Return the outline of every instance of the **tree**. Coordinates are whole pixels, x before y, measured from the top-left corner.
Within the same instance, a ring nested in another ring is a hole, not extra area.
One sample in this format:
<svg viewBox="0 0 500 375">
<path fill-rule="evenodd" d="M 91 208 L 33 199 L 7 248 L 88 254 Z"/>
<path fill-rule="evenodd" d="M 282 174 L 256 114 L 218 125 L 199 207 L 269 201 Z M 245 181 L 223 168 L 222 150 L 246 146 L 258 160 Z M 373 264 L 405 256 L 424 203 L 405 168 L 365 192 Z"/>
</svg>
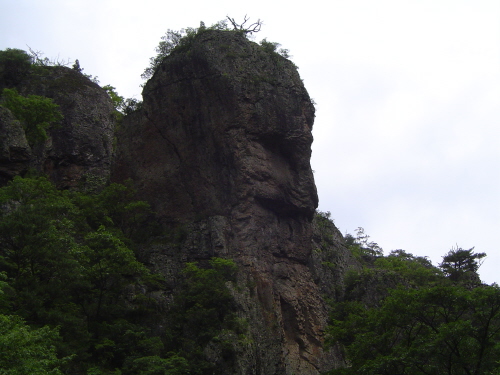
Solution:
<svg viewBox="0 0 500 375">
<path fill-rule="evenodd" d="M 364 228 L 358 227 L 356 230 L 356 236 L 349 234 L 345 235 L 346 244 L 353 254 L 353 255 L 359 259 L 364 256 L 369 258 L 381 256 L 383 255 L 383 249 L 375 242 L 369 240 L 370 236 L 365 233 Z"/>
<path fill-rule="evenodd" d="M 59 191 L 45 178 L 16 178 L 0 190 L 0 273 L 5 273 L 8 293 L 0 297 L 0 305 L 5 313 L 23 318 L 29 326 L 41 327 L 46 325 L 53 327 L 59 326 L 62 339 L 54 343 L 60 356 L 73 356 L 64 371 L 80 373 L 93 365 L 103 369 L 122 368 L 126 359 L 158 355 L 162 347 L 161 341 L 152 337 L 144 322 L 157 318 L 154 300 L 147 294 L 160 283 L 158 277 L 150 273 L 143 264 L 138 261 L 131 247 L 133 240 L 123 232 L 134 226 L 141 226 L 144 202 L 135 202 L 125 186 L 113 184 L 98 193 L 86 194 L 73 191 Z"/>
<path fill-rule="evenodd" d="M 443 276 L 439 269 L 433 265 L 431 261 L 426 257 L 416 256 L 403 250 L 399 249 L 390 252 L 388 256 L 384 257 L 379 257 L 375 260 L 374 265 L 377 268 L 396 273 L 400 276 L 401 283 L 407 286 L 422 287 L 436 285 L 442 281 Z"/>
<path fill-rule="evenodd" d="M 53 102 L 50 98 L 34 95 L 30 95 L 26 97 L 19 95 L 15 89 L 11 89 L 5 88 L 2 93 L 2 105 L 10 110 L 13 114 L 23 125 L 28 143 L 32 146 L 37 143 L 43 142 L 48 138 L 47 131 L 49 127 L 60 122 L 63 118 L 58 105 Z"/>
<path fill-rule="evenodd" d="M 194 263 L 187 263 L 183 273 L 184 279 L 180 289 L 175 295 L 173 305 L 168 314 L 169 326 L 167 330 L 167 350 L 176 353 L 190 362 L 192 374 L 214 374 L 214 364 L 207 361 L 204 351 L 207 345 L 228 332 L 243 334 L 244 328 L 236 317 L 235 312 L 236 308 L 234 299 L 227 285 L 228 282 L 234 282 L 236 275 L 236 265 L 233 261 L 219 258 L 212 258 L 207 268 L 202 268 Z M 232 344 L 228 342 L 225 350 L 228 357 L 234 355 Z"/>
<path fill-rule="evenodd" d="M 479 276 L 477 272 L 482 263 L 480 259 L 486 257 L 486 253 L 473 253 L 474 247 L 467 250 L 457 247 L 456 249 L 452 249 L 443 257 L 443 261 L 439 266 L 450 280 L 454 282 L 465 283 L 472 285 L 477 285 L 481 283 Z"/>
<path fill-rule="evenodd" d="M 33 61 L 31 56 L 23 50 L 7 48 L 6 50 L 0 51 L 0 89 L 5 88 L 10 88 L 15 87 L 21 83 L 30 73 Z"/>
<path fill-rule="evenodd" d="M 58 359 L 54 343 L 60 338 L 56 329 L 52 329 L 47 326 L 40 328 L 30 328 L 19 316 L 9 316 L 0 314 L 0 375 L 22 375 L 26 374 L 35 375 L 63 375 L 59 367 L 65 363 L 68 359 Z"/>
<path fill-rule="evenodd" d="M 483 286 L 470 290 L 461 286 L 436 286 L 431 288 L 409 289 L 399 288 L 392 291 L 379 307 L 367 308 L 359 302 L 347 302 L 339 305 L 334 311 L 328 339 L 332 342 L 338 341 L 344 345 L 348 361 L 346 369 L 332 370 L 330 374 L 411 375 L 437 374 L 460 375 L 486 375 L 500 370 L 498 359 L 500 355 L 500 289 L 495 286 Z"/>
<path fill-rule="evenodd" d="M 121 111 L 124 103 L 124 97 L 118 95 L 117 91 L 116 93 L 116 88 L 110 85 L 106 85 L 102 87 L 108 94 L 113 103 L 113 105 L 116 111 Z"/>
</svg>

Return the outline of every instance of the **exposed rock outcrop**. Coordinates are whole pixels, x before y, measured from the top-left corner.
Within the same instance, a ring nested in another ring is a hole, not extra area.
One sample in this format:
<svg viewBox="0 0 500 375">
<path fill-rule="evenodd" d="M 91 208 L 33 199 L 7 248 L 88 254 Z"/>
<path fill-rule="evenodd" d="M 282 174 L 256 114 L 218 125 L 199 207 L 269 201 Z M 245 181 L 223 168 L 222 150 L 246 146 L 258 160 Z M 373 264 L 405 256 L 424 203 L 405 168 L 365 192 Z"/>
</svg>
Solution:
<svg viewBox="0 0 500 375">
<path fill-rule="evenodd" d="M 0 186 L 4 185 L 15 176 L 23 174 L 28 170 L 32 155 L 31 149 L 28 144 L 24 130 L 20 122 L 16 120 L 10 111 L 6 108 L 0 106 Z"/>
<path fill-rule="evenodd" d="M 61 124 L 50 129 L 48 140 L 42 144 L 35 145 L 31 151 L 22 141 L 23 128 L 17 122 L 13 123 L 2 113 L 2 127 L 9 126 L 9 139 L 2 139 L 2 167 L 8 175 L 3 183 L 15 175 L 24 173 L 29 167 L 46 175 L 60 188 L 70 188 L 87 184 L 92 188 L 105 183 L 109 180 L 113 146 L 115 118 L 113 105 L 106 91 L 79 72 L 62 66 L 50 66 L 37 69 L 17 87 L 21 95 L 37 95 L 51 98 L 59 106 L 64 118 Z"/>
<path fill-rule="evenodd" d="M 187 238 L 175 246 L 157 243 L 147 249 L 151 264 L 175 284 L 175 278 L 185 261 L 201 260 L 216 256 L 234 259 L 239 266 L 238 287 L 234 292 L 242 317 L 248 319 L 250 342 L 239 352 L 236 367 L 227 374 L 316 374 L 333 366 L 336 354 L 323 352 L 323 333 L 327 320 L 327 312 L 318 275 L 312 272 L 313 229 L 312 222 L 318 200 L 310 163 L 314 107 L 293 63 L 272 51 L 268 51 L 235 32 L 207 31 L 195 37 L 188 49 L 170 54 L 145 87 L 143 109 L 127 117 L 117 135 L 117 155 L 113 170 L 113 180 L 120 182 L 130 178 L 134 181 L 140 197 L 150 202 L 165 227 L 181 224 L 186 228 Z"/>
</svg>

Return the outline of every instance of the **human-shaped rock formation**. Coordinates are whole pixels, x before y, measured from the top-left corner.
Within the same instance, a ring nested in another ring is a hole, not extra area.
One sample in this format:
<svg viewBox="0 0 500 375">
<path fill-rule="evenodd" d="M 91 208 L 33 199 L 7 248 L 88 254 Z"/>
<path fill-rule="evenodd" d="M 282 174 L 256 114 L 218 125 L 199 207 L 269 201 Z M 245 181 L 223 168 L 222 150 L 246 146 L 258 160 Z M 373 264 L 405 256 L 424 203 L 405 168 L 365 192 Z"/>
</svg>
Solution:
<svg viewBox="0 0 500 375">
<path fill-rule="evenodd" d="M 165 226 L 182 223 L 198 230 L 199 237 L 190 236 L 180 250 L 156 247 L 151 259 L 169 278 L 184 260 L 192 261 L 218 256 L 234 259 L 239 267 L 238 284 L 241 288 L 234 292 L 242 316 L 249 320 L 252 345 L 238 357 L 238 374 L 319 374 L 331 360 L 323 351 L 323 332 L 327 317 L 326 308 L 308 267 L 311 252 L 312 220 L 318 200 L 310 163 L 314 107 L 293 63 L 278 54 L 249 41 L 238 32 L 208 30 L 196 36 L 189 47 L 169 55 L 145 86 L 143 108 L 126 118 L 117 136 L 117 155 L 112 178 L 120 182 L 132 178 L 141 198 L 150 202 L 159 219 Z"/>
</svg>

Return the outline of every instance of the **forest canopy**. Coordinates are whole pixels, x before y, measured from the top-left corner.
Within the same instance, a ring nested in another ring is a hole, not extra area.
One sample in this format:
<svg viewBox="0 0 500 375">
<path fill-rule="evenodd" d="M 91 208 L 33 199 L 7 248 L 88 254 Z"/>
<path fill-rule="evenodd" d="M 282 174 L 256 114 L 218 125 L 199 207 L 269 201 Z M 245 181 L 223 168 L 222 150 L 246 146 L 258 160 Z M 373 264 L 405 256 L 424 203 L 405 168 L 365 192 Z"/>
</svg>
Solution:
<svg viewBox="0 0 500 375">
<path fill-rule="evenodd" d="M 345 280 L 345 291 L 343 297 L 331 302 L 331 312 L 327 338 L 329 345 L 338 347 L 345 356 L 345 367 L 333 370 L 328 374 L 412 375 L 439 374 L 460 375 L 500 373 L 500 288 L 496 284 L 486 285 L 481 282 L 477 272 L 486 253 L 476 253 L 471 249 L 453 248 L 443 256 L 443 261 L 437 268 L 425 257 L 415 256 L 403 250 L 395 250 L 384 256 L 381 248 L 375 243 L 369 241 L 362 228 L 358 228 L 356 236 L 347 235 L 347 243 L 352 253 L 361 262 L 361 268 L 348 271 Z"/>
</svg>

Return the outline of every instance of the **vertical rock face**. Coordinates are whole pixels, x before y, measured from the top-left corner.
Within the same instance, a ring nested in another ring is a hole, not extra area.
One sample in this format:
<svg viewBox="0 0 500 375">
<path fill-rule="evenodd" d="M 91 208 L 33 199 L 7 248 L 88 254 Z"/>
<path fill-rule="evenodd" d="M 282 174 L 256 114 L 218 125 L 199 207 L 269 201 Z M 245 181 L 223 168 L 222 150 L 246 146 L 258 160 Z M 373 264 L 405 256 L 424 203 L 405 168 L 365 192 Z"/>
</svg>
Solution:
<svg viewBox="0 0 500 375">
<path fill-rule="evenodd" d="M 94 185 L 88 187 L 97 187 L 109 181 L 112 155 L 115 119 L 113 105 L 106 91 L 79 72 L 62 66 L 50 66 L 32 74 L 19 85 L 18 89 L 21 95 L 37 95 L 51 98 L 58 105 L 64 117 L 61 124 L 51 128 L 47 142 L 29 147 L 26 141 L 23 128 L 19 122 L 10 120 L 4 108 L 0 114 L 0 127 L 8 136 L 1 140 L 0 173 L 4 178 L 0 180 L 0 184 L 4 184 L 15 175 L 22 174 L 30 167 L 46 175 L 60 188 L 70 188 L 85 185 Z"/>
<path fill-rule="evenodd" d="M 164 224 L 181 223 L 197 230 L 184 242 L 182 251 L 159 246 L 150 250 L 151 262 L 168 277 L 176 273 L 182 261 L 207 259 L 213 255 L 234 259 L 239 266 L 238 291 L 234 292 L 242 316 L 250 322 L 251 345 L 238 356 L 235 374 L 317 374 L 331 364 L 331 358 L 323 352 L 322 343 L 327 314 L 319 289 L 308 266 L 312 249 L 312 220 L 318 200 L 310 163 L 314 108 L 294 65 L 277 54 L 249 41 L 237 32 L 207 31 L 196 37 L 186 50 L 173 53 L 168 57 L 145 87 L 143 109 L 126 118 L 117 136 L 117 154 L 113 171 L 114 181 L 133 180 L 142 198 L 148 200 Z"/>
<path fill-rule="evenodd" d="M 15 176 L 23 173 L 28 170 L 30 161 L 32 157 L 31 149 L 28 144 L 23 127 L 14 117 L 8 109 L 0 106 L 0 134 L 2 135 L 0 139 L 0 186 L 4 185 Z"/>
<path fill-rule="evenodd" d="M 115 117 L 113 105 L 106 91 L 79 72 L 65 67 L 47 67 L 46 72 L 38 77 L 34 77 L 25 88 L 26 93 L 50 97 L 59 106 L 64 118 L 60 127 L 53 128 L 50 132 L 50 137 L 48 141 L 38 152 L 38 157 L 35 161 L 37 169 L 48 175 L 60 188 L 69 188 L 84 184 L 92 180 L 91 184 L 103 184 L 109 179 L 112 155 Z"/>
</svg>

